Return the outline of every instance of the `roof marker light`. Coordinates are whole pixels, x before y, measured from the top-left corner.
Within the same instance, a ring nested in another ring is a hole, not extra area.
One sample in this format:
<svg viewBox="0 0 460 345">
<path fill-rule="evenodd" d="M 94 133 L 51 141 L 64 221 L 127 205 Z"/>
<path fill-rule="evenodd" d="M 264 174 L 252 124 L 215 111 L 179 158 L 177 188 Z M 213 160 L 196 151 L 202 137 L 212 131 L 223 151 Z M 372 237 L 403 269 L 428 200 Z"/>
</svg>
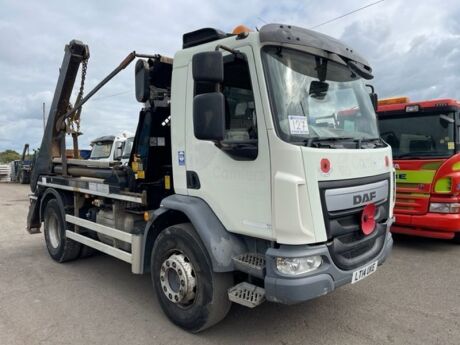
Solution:
<svg viewBox="0 0 460 345">
<path fill-rule="evenodd" d="M 383 99 L 381 99 L 378 101 L 378 105 L 380 106 L 384 105 L 397 104 L 409 103 L 410 102 L 409 97 L 403 96 L 401 97 L 395 97 Z"/>
<path fill-rule="evenodd" d="M 236 35 L 240 35 L 240 34 L 252 32 L 253 30 L 244 25 L 238 25 L 233 29 L 232 34 Z"/>
</svg>

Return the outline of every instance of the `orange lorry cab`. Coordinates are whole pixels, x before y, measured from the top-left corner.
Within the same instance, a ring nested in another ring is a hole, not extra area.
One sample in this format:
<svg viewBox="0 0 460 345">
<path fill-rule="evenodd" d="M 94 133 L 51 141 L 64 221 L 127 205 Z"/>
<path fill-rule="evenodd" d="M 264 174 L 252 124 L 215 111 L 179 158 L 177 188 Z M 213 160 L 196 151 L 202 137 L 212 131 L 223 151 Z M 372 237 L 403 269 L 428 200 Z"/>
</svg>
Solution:
<svg viewBox="0 0 460 345">
<path fill-rule="evenodd" d="M 380 100 L 377 111 L 381 137 L 392 147 L 394 164 L 396 171 L 396 200 L 394 212 L 396 219 L 391 231 L 396 233 L 435 238 L 460 240 L 460 126 L 460 102 L 453 99 L 437 99 L 411 103 L 407 97 L 398 97 Z"/>
</svg>

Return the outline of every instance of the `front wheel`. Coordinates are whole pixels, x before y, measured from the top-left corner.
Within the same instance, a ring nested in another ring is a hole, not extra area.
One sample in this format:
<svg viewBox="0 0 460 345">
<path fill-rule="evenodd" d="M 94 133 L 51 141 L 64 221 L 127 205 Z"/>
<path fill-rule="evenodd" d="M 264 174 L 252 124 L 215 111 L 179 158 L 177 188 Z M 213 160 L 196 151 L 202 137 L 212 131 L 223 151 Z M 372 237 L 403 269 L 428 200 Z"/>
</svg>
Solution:
<svg viewBox="0 0 460 345">
<path fill-rule="evenodd" d="M 186 330 L 195 333 L 210 327 L 223 319 L 227 314 L 232 303 L 228 298 L 227 290 L 232 286 L 233 278 L 231 273 L 214 273 L 206 250 L 191 224 L 186 223 L 172 226 L 160 233 L 154 245 L 151 260 L 151 271 L 152 281 L 160 304 L 164 312 L 173 323 Z"/>
</svg>

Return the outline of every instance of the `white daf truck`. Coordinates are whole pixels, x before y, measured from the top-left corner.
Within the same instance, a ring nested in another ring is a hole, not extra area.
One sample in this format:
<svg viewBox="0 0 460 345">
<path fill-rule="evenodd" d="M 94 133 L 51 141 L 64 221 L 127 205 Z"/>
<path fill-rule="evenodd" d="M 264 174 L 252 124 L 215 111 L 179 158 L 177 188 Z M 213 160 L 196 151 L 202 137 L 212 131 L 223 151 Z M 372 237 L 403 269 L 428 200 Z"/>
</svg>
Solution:
<svg viewBox="0 0 460 345">
<path fill-rule="evenodd" d="M 49 254 L 57 263 L 76 259 L 92 248 L 127 262 L 135 275 L 150 272 L 153 286 L 163 311 L 173 323 L 193 333 L 206 329 L 224 318 L 233 302 L 254 308 L 265 300 L 278 303 L 293 304 L 328 294 L 344 284 L 355 283 L 375 272 L 391 252 L 392 240 L 389 228 L 393 218 L 394 188 L 391 148 L 379 138 L 373 102 L 376 96 L 367 92 L 365 80 L 372 78 L 370 65 L 364 59 L 338 40 L 306 29 L 287 25 L 268 24 L 255 33 L 240 27 L 231 34 L 208 28 L 183 35 L 183 47 L 172 59 L 163 56 L 132 53 L 104 80 L 68 111 L 68 104 L 79 66 L 90 58 L 88 47 L 79 41 L 72 41 L 67 45 L 51 110 L 38 158 L 32 175 L 28 230 L 32 233 L 43 230 Z M 65 158 L 66 122 L 91 96 L 135 58 L 136 98 L 142 105 L 128 166 L 88 165 L 87 161 Z"/>
</svg>

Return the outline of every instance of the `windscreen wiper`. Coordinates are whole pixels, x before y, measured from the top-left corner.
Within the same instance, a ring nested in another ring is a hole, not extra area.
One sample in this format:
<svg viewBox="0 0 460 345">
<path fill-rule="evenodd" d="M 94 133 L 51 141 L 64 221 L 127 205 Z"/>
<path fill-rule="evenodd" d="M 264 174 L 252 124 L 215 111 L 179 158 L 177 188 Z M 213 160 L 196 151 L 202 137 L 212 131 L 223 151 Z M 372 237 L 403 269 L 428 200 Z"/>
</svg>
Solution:
<svg viewBox="0 0 460 345">
<path fill-rule="evenodd" d="M 377 138 L 364 138 L 356 139 L 353 141 L 357 142 L 357 147 L 360 148 L 362 147 L 362 143 L 373 143 L 375 146 L 380 147 L 385 147 L 386 145 L 384 141 L 379 137 Z"/>
<path fill-rule="evenodd" d="M 381 147 L 385 147 L 385 143 L 383 142 L 381 138 L 363 138 L 357 139 L 353 137 L 311 137 L 311 138 L 304 140 L 305 146 L 310 147 L 317 143 L 329 143 L 327 146 L 332 147 L 334 142 L 343 141 L 351 141 L 357 143 L 357 148 L 361 148 L 363 143 L 374 143 L 375 146 Z"/>
<path fill-rule="evenodd" d="M 329 145 L 331 148 L 332 146 L 331 144 L 334 142 L 341 141 L 351 140 L 355 139 L 352 137 L 311 137 L 311 138 L 304 140 L 305 146 L 309 147 L 314 146 L 312 145 L 316 143 L 329 142 L 333 142 L 331 143 Z"/>
</svg>

